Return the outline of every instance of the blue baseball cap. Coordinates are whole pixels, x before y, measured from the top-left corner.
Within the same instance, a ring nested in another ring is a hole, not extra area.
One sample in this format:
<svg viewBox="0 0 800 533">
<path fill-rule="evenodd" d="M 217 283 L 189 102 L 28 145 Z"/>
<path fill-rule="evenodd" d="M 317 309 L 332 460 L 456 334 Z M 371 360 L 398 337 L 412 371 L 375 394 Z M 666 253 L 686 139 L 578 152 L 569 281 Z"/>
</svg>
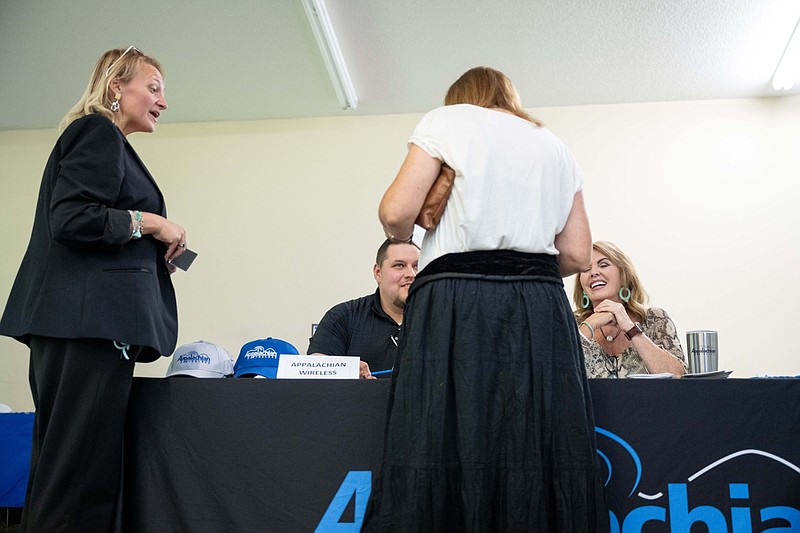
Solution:
<svg viewBox="0 0 800 533">
<path fill-rule="evenodd" d="M 250 341 L 242 346 L 234 367 L 234 377 L 249 377 L 262 376 L 268 378 L 276 378 L 280 354 L 300 355 L 298 351 L 292 344 L 285 341 L 268 337 L 269 338 Z"/>
</svg>

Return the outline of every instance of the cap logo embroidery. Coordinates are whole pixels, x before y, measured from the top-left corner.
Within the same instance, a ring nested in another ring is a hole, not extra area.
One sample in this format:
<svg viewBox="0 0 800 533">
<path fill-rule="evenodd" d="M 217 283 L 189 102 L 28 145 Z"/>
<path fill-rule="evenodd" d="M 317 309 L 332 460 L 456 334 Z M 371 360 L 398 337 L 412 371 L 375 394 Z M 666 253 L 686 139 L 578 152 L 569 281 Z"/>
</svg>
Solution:
<svg viewBox="0 0 800 533">
<path fill-rule="evenodd" d="M 203 353 L 202 354 L 195 351 L 191 351 L 178 357 L 178 363 L 181 364 L 196 363 L 211 364 L 211 358 L 207 354 Z"/>
<path fill-rule="evenodd" d="M 271 347 L 266 349 L 262 346 L 259 345 L 247 351 L 244 358 L 251 359 L 277 359 L 278 355 L 276 351 Z"/>
</svg>

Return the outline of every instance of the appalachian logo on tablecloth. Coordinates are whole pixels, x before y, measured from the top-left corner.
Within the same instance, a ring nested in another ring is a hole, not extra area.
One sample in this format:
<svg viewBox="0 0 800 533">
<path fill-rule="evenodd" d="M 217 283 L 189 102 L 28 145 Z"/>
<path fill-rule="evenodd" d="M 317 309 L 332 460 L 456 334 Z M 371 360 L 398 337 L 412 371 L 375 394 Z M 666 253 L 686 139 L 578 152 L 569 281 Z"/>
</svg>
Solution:
<svg viewBox="0 0 800 533">
<path fill-rule="evenodd" d="M 648 475 L 646 458 L 641 458 L 632 445 L 620 436 L 598 427 L 596 431 L 598 439 L 598 454 L 607 472 L 606 485 L 622 483 L 630 486 L 628 502 L 609 502 L 617 514 L 610 510 L 611 532 L 637 533 L 642 531 L 689 532 L 697 524 L 702 524 L 708 533 L 790 531 L 800 531 L 800 509 L 784 505 L 776 505 L 769 488 L 780 480 L 788 486 L 800 486 L 800 467 L 781 457 L 768 451 L 756 449 L 743 449 L 719 456 L 709 451 L 713 459 L 700 468 L 694 469 L 683 478 L 678 472 L 672 480 L 654 480 Z"/>
</svg>

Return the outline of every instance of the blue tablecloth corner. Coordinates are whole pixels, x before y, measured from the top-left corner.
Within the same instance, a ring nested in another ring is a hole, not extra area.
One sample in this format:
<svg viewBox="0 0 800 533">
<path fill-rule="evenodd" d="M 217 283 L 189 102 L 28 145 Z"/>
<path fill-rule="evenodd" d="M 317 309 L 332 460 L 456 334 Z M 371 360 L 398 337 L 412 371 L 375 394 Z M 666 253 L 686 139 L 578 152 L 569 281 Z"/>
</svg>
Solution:
<svg viewBox="0 0 800 533">
<path fill-rule="evenodd" d="M 34 413 L 30 412 L 0 413 L 0 507 L 23 507 L 25 495 L 29 474 Z"/>
</svg>

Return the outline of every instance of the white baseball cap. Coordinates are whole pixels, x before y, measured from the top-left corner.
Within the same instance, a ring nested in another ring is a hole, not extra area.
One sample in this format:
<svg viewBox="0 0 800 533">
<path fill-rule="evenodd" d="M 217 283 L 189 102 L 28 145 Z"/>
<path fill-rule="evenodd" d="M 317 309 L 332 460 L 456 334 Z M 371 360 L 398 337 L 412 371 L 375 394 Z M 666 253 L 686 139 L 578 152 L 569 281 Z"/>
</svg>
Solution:
<svg viewBox="0 0 800 533">
<path fill-rule="evenodd" d="M 201 340 L 191 343 L 185 344 L 177 348 L 173 355 L 165 377 L 180 376 L 190 376 L 200 378 L 225 378 L 233 375 L 233 359 L 227 351 L 215 344 Z"/>
</svg>

